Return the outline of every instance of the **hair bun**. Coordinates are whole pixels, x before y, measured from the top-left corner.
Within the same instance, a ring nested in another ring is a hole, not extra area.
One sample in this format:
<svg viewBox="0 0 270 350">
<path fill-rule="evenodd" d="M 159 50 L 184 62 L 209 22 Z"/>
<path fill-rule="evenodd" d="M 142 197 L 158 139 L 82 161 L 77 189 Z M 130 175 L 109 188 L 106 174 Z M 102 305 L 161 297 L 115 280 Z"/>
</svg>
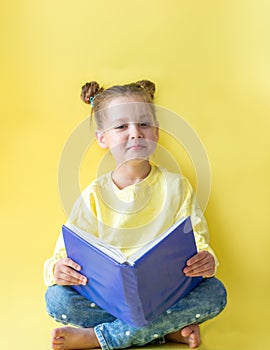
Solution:
<svg viewBox="0 0 270 350">
<path fill-rule="evenodd" d="M 90 104 L 90 97 L 93 97 L 104 90 L 103 88 L 99 86 L 99 84 L 95 81 L 90 81 L 92 82 L 87 82 L 86 84 L 82 86 L 81 91 L 80 98 L 81 96 L 82 101 L 88 104 Z"/>
<path fill-rule="evenodd" d="M 146 93 L 149 93 L 153 100 L 154 96 L 154 94 L 156 90 L 155 85 L 154 83 L 148 80 L 140 80 L 142 81 L 138 81 L 137 80 L 136 85 L 138 85 L 143 88 L 148 92 Z"/>
</svg>

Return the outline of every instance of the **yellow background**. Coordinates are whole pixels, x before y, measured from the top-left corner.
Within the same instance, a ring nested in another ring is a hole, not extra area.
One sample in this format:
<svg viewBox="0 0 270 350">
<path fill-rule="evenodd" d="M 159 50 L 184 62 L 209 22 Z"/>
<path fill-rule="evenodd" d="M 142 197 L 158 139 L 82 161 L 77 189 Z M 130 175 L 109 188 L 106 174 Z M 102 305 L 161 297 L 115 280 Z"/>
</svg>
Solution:
<svg viewBox="0 0 270 350">
<path fill-rule="evenodd" d="M 45 289 L 42 276 L 43 261 L 51 255 L 56 237 L 65 218 L 58 193 L 57 177 L 58 163 L 65 141 L 76 127 L 89 113 L 89 108 L 79 100 L 80 86 L 87 81 L 94 79 L 107 86 L 116 83 L 125 83 L 144 78 L 152 79 L 157 85 L 156 102 L 182 115 L 198 134 L 204 145 L 211 163 L 212 177 L 212 192 L 206 212 L 212 239 L 212 244 L 222 262 L 218 275 L 228 288 L 228 307 L 220 316 L 202 326 L 203 349 L 245 350 L 266 349 L 268 341 L 269 290 L 270 286 L 269 260 L 270 228 L 269 222 L 270 168 L 269 159 L 270 137 L 270 39 L 270 5 L 267 0 L 185 1 L 140 0 L 136 1 L 116 0 L 46 1 L 20 0 L 2 3 L 0 24 L 1 46 L 0 64 L 1 76 L 1 192 L 0 206 L 1 226 L 1 325 L 1 348 L 16 350 L 48 350 L 50 331 L 55 325 L 46 314 L 43 296 Z"/>
</svg>

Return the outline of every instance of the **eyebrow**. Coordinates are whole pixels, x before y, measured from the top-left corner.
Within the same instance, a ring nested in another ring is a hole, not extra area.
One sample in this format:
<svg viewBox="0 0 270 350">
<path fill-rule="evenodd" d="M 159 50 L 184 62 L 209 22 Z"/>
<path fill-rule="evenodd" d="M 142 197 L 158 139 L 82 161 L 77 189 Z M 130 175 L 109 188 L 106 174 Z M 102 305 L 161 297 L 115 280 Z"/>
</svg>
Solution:
<svg viewBox="0 0 270 350">
<path fill-rule="evenodd" d="M 115 119 L 114 118 L 113 123 L 133 123 L 134 121 L 122 118 L 118 118 L 120 119 Z M 136 122 L 136 123 L 140 123 L 142 119 L 146 118 L 149 119 L 154 120 L 154 118 L 153 117 L 146 114 L 142 114 L 144 115 L 140 115 L 137 121 Z"/>
<path fill-rule="evenodd" d="M 112 121 L 112 124 L 117 123 L 127 123 L 129 122 L 125 119 L 119 118 L 120 119 L 116 119 Z"/>
</svg>

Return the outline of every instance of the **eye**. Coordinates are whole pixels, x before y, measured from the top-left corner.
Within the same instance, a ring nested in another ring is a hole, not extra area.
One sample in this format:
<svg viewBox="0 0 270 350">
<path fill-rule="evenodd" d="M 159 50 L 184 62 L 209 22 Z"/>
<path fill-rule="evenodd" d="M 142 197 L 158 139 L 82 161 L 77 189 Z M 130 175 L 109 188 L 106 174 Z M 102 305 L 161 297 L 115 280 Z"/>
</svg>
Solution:
<svg viewBox="0 0 270 350">
<path fill-rule="evenodd" d="M 151 127 L 152 126 L 150 122 L 143 122 L 138 124 L 140 125 L 138 126 L 145 128 Z"/>
<path fill-rule="evenodd" d="M 127 128 L 129 126 L 126 124 L 120 124 L 122 125 L 118 125 L 114 127 L 114 129 L 119 130 L 123 130 Z"/>
</svg>

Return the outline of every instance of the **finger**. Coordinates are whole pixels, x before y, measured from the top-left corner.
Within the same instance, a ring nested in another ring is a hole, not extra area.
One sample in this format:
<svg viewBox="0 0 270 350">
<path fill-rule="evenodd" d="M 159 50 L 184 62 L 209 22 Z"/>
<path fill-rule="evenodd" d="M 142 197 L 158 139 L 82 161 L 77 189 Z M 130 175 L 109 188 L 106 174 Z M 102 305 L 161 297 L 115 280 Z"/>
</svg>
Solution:
<svg viewBox="0 0 270 350">
<path fill-rule="evenodd" d="M 200 267 L 208 264 L 210 266 L 214 266 L 215 262 L 214 263 L 214 258 L 210 255 L 208 255 L 202 259 L 192 263 L 193 264 L 190 264 L 185 267 L 185 271 L 195 270 L 200 268 Z"/>
<path fill-rule="evenodd" d="M 189 259 L 186 264 L 188 265 L 186 266 L 189 266 L 198 262 L 204 259 L 209 256 L 210 256 L 210 253 L 207 251 L 202 251 L 200 252 L 199 252 Z"/>
<path fill-rule="evenodd" d="M 70 275 L 77 281 L 78 281 L 79 285 L 80 284 L 86 285 L 87 283 L 87 279 L 84 275 L 77 273 L 78 274 L 73 275 L 75 274 Z"/>
<path fill-rule="evenodd" d="M 192 273 L 186 274 L 186 277 L 205 277 L 203 278 L 211 277 L 213 276 L 213 272 L 211 271 L 206 270 L 208 271 L 203 271 L 199 273 Z"/>
<path fill-rule="evenodd" d="M 203 254 L 200 256 L 204 256 L 204 258 L 195 262 L 192 263 L 194 264 L 187 265 L 183 271 L 185 273 L 198 273 L 203 270 L 207 267 L 210 271 L 214 271 L 215 266 L 215 262 L 213 257 L 210 253 L 205 256 Z"/>
<path fill-rule="evenodd" d="M 56 283 L 60 285 L 86 285 L 87 283 L 87 278 L 83 276 L 79 279 L 72 276 L 62 273 L 55 277 L 55 279 Z"/>
<path fill-rule="evenodd" d="M 79 265 L 71 259 L 67 258 L 63 258 L 55 265 L 54 274 L 55 279 L 58 284 L 68 284 L 66 285 L 79 284 L 86 285 L 87 283 L 87 278 L 77 271 L 82 269 L 80 265 Z M 61 282 L 59 283 L 57 282 L 57 278 Z M 65 281 L 65 283 L 62 282 Z"/>
<path fill-rule="evenodd" d="M 66 286 L 71 285 L 69 286 L 73 285 L 76 285 L 76 283 L 71 283 L 71 282 L 66 280 L 66 279 L 59 278 L 55 278 L 56 285 L 57 284 L 62 286 Z"/>
<path fill-rule="evenodd" d="M 87 278 L 78 272 L 69 267 L 63 267 L 63 269 L 56 272 L 55 274 L 55 278 L 59 278 L 60 279 L 65 280 L 70 284 L 81 284 L 86 285 L 87 283 Z"/>
<path fill-rule="evenodd" d="M 208 264 L 198 266 L 195 268 L 188 268 L 186 271 L 184 268 L 184 272 L 186 275 L 187 276 L 193 277 L 198 276 L 209 276 L 213 275 L 215 266 L 207 263 Z"/>
<path fill-rule="evenodd" d="M 65 258 L 63 262 L 64 264 L 65 265 L 70 267 L 74 269 L 75 270 L 79 271 L 81 270 L 81 266 L 71 259 L 69 258 Z"/>
<path fill-rule="evenodd" d="M 77 284 L 81 284 L 86 285 L 87 283 L 87 278 L 81 274 L 69 268 L 68 273 L 65 274 L 65 278 L 69 281 L 73 282 Z"/>
<path fill-rule="evenodd" d="M 68 258 L 66 258 L 64 262 L 64 266 L 59 270 L 60 272 L 64 273 L 73 277 L 79 281 L 84 281 L 85 279 L 85 277 L 80 273 L 76 271 L 80 270 L 79 271 L 81 270 L 81 266 L 76 263 L 72 260 Z"/>
</svg>

